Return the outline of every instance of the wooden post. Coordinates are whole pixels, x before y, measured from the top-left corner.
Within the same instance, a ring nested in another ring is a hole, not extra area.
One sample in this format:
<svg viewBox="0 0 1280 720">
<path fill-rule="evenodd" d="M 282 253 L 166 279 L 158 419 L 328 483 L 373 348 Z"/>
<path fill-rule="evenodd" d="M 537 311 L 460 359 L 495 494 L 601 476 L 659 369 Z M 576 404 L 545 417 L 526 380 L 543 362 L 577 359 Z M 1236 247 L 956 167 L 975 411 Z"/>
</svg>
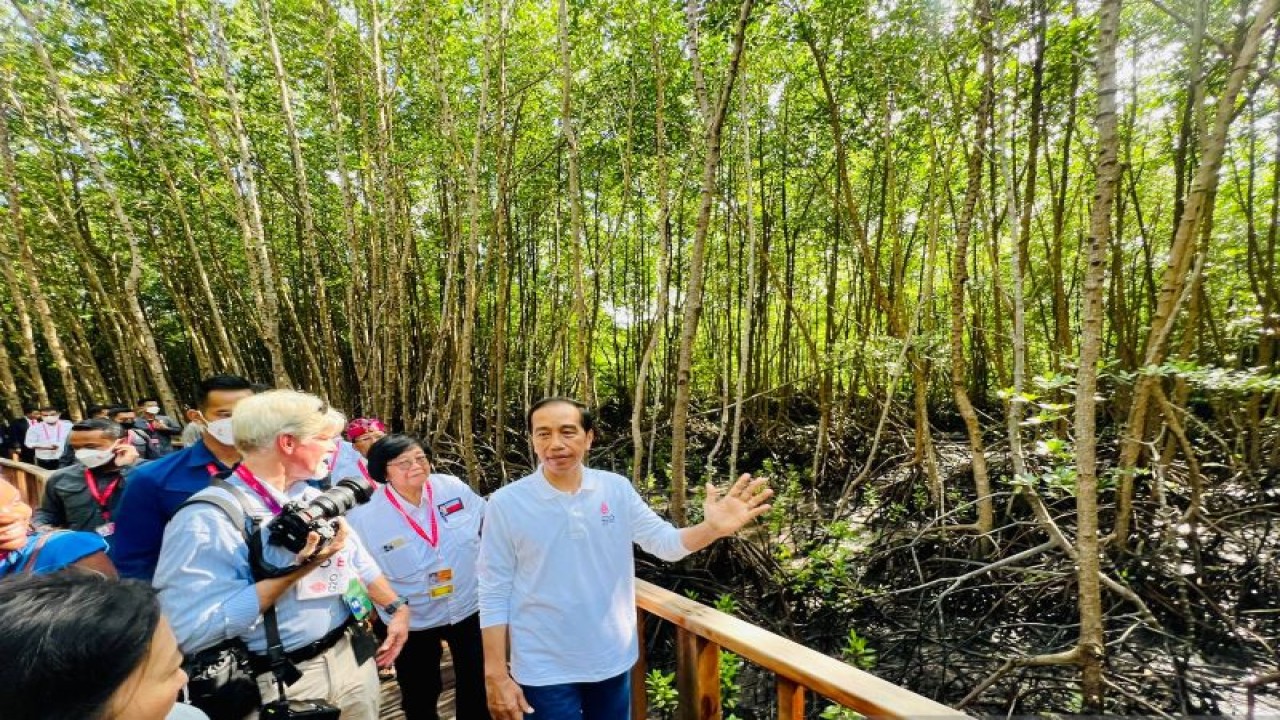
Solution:
<svg viewBox="0 0 1280 720">
<path fill-rule="evenodd" d="M 719 646 L 681 627 L 677 637 L 677 684 L 679 696 L 678 720 L 720 720 L 722 716 L 720 698 L 719 657 Z"/>
<path fill-rule="evenodd" d="M 778 708 L 778 720 L 804 720 L 805 714 L 805 690 L 804 686 L 778 675 L 777 680 Z"/>
<path fill-rule="evenodd" d="M 630 716 L 635 720 L 644 720 L 647 716 L 647 689 L 645 681 L 647 673 L 645 638 L 645 626 L 646 612 L 637 607 L 637 633 L 639 648 L 638 658 L 631 672 L 632 711 Z"/>
</svg>

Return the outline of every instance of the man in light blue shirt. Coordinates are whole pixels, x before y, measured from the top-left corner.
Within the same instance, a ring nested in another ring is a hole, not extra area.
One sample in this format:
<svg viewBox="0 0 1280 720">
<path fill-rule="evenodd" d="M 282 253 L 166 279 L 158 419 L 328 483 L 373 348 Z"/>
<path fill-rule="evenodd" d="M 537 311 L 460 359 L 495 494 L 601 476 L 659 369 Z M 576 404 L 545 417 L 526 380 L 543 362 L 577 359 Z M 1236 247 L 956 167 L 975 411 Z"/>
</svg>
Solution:
<svg viewBox="0 0 1280 720">
<path fill-rule="evenodd" d="M 378 665 L 392 664 L 408 633 L 409 608 L 390 586 L 357 539 L 339 518 L 334 538 L 325 545 L 313 530 L 305 547 L 296 554 L 263 538 L 263 560 L 272 566 L 295 569 L 275 577 L 256 579 L 243 531 L 223 509 L 207 502 L 195 502 L 182 507 L 167 526 L 153 584 L 186 656 L 237 637 L 249 648 L 264 703 L 279 696 L 267 651 L 269 644 L 263 613 L 274 607 L 283 651 L 302 676 L 287 689 L 294 699 L 324 699 L 342 710 L 344 720 L 378 720 L 379 688 L 373 657 L 362 656 L 363 637 L 354 631 L 353 610 L 366 611 L 370 601 L 383 606 L 389 619 L 387 639 L 375 654 Z M 321 493 L 305 484 L 330 453 L 346 419 L 314 395 L 278 389 L 241 400 L 232 415 L 232 430 L 243 461 L 218 479 L 227 482 L 196 493 L 196 501 L 216 495 L 237 505 L 262 526 L 261 532 L 293 502 L 314 500 Z"/>
<path fill-rule="evenodd" d="M 626 720 L 630 710 L 629 670 L 638 658 L 634 576 L 633 542 L 662 559 L 674 561 L 732 534 L 769 509 L 766 481 L 743 474 L 723 497 L 708 483 L 703 523 L 679 530 L 655 514 L 623 476 L 583 466 L 594 437 L 594 420 L 585 405 L 566 398 L 547 398 L 532 405 L 527 420 L 539 466 L 535 472 L 495 492 L 487 504 L 479 564 L 480 623 L 483 635 L 488 704 L 494 720 L 520 720 L 532 712 L 537 720 Z"/>
</svg>

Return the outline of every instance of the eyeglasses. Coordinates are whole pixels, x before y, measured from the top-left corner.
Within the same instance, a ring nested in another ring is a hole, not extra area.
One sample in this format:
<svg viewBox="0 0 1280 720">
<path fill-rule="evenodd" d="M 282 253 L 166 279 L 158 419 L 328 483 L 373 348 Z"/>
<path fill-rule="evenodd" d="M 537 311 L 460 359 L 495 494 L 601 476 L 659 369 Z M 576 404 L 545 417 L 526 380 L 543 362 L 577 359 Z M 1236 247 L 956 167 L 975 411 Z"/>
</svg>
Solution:
<svg viewBox="0 0 1280 720">
<path fill-rule="evenodd" d="M 428 468 L 430 464 L 429 458 L 425 455 L 422 455 L 394 462 L 387 463 L 387 467 L 396 467 L 402 470 L 407 470 L 415 464 L 421 465 Z"/>
</svg>

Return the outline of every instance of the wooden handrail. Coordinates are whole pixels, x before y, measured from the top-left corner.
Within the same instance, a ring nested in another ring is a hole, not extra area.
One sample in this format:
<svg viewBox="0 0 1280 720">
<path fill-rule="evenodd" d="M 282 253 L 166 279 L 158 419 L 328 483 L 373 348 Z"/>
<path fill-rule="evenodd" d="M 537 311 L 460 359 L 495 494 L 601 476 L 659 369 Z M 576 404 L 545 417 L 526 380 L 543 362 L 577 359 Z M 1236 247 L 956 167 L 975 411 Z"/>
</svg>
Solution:
<svg viewBox="0 0 1280 720">
<path fill-rule="evenodd" d="M 778 718 L 801 720 L 804 716 L 804 694 L 807 689 L 871 718 L 963 718 L 964 714 L 752 624 L 652 584 L 637 579 L 637 607 L 642 620 L 646 612 L 677 625 L 677 686 L 680 692 L 680 720 L 716 720 L 722 716 L 719 704 L 718 651 L 722 647 L 778 675 Z M 633 694 L 633 717 L 647 717 L 643 691 Z M 643 686 L 644 648 L 632 680 Z"/>
<path fill-rule="evenodd" d="M 40 506 L 43 494 L 45 481 L 53 472 L 38 466 L 18 461 L 0 457 L 0 468 L 5 469 L 5 474 L 18 489 L 24 499 L 31 507 L 36 508 Z"/>
</svg>

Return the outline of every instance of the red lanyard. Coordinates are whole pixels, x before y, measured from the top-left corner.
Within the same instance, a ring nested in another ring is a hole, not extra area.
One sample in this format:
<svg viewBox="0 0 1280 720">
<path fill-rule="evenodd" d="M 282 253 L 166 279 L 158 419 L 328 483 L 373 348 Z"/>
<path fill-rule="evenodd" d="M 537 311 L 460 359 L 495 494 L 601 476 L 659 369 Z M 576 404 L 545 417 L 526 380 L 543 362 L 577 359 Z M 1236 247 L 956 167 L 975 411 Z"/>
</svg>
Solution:
<svg viewBox="0 0 1280 720">
<path fill-rule="evenodd" d="M 48 428 L 49 424 L 42 421 L 41 426 L 42 434 L 47 442 L 56 438 L 59 444 L 61 443 L 62 431 L 62 427 L 60 423 L 55 423 L 55 427 L 57 431 L 55 435 L 51 438 Z"/>
<path fill-rule="evenodd" d="M 426 505 L 430 518 L 430 534 L 424 531 L 420 525 L 411 517 L 407 514 L 393 492 L 389 483 L 384 486 L 385 493 L 390 503 L 401 515 L 410 527 L 433 548 L 437 547 L 439 534 L 438 529 L 438 523 L 433 502 L 433 492 L 429 480 L 425 483 Z"/>
<path fill-rule="evenodd" d="M 242 465 L 238 465 L 235 469 L 235 474 L 252 490 L 259 496 L 273 515 L 277 515 L 282 511 L 282 507 L 279 503 L 272 495 L 250 471 Z"/>
<path fill-rule="evenodd" d="M 92 497 L 99 507 L 102 516 L 105 521 L 110 522 L 110 512 L 108 508 L 108 502 L 121 482 L 121 478 L 116 478 L 107 488 L 104 493 L 99 490 L 97 483 L 90 470 L 86 468 L 85 473 L 86 483 Z"/>
</svg>

